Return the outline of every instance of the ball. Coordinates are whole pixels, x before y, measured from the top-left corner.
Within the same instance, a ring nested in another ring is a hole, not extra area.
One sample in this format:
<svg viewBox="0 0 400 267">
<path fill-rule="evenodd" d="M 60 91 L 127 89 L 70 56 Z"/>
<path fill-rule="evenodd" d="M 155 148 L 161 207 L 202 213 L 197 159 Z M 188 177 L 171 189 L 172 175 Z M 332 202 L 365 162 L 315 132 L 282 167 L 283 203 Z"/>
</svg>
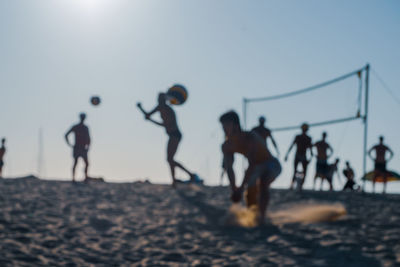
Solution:
<svg viewBox="0 0 400 267">
<path fill-rule="evenodd" d="M 99 96 L 92 96 L 90 99 L 91 104 L 95 106 L 99 105 L 101 102 L 101 100 Z"/>
<path fill-rule="evenodd" d="M 180 105 L 184 103 L 187 99 L 188 95 L 188 93 L 186 89 L 183 85 L 177 84 L 174 85 L 168 89 L 167 94 L 168 97 L 171 104 L 176 105 Z"/>
</svg>

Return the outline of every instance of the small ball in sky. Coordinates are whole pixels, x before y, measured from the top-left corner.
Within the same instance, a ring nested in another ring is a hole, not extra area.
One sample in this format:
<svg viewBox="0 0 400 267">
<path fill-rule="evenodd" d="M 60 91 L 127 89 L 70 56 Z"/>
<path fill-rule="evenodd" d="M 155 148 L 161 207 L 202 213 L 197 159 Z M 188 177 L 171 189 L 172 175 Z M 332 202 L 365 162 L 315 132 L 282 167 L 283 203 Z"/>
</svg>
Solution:
<svg viewBox="0 0 400 267">
<path fill-rule="evenodd" d="M 101 102 L 101 100 L 99 96 L 92 96 L 90 100 L 91 104 L 95 106 L 98 106 Z"/>
</svg>

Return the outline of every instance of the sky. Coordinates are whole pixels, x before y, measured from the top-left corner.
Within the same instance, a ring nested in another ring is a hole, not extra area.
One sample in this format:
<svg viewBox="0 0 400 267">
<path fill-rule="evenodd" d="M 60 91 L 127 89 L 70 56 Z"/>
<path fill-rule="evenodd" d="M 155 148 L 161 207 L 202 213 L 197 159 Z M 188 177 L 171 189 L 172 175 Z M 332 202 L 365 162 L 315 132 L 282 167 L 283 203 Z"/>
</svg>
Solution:
<svg viewBox="0 0 400 267">
<path fill-rule="evenodd" d="M 387 165 L 389 169 L 400 171 L 400 143 L 398 139 L 400 106 L 400 15 L 400 1 L 262 1 L 222 0 L 218 1 L 156 0 L 57 0 L 22 1 L 4 0 L 0 2 L 0 135 L 7 138 L 4 174 L 7 178 L 38 173 L 39 138 L 42 131 L 42 163 L 41 178 L 67 180 L 71 177 L 72 151 L 65 143 L 64 134 L 78 119 L 79 112 L 86 112 L 92 139 L 89 175 L 103 177 L 110 182 L 125 182 L 148 179 L 155 183 L 169 183 L 171 179 L 165 153 L 167 137 L 164 130 L 146 121 L 135 105 L 140 101 L 147 110 L 155 106 L 158 93 L 177 83 L 185 85 L 190 93 L 187 102 L 175 108 L 183 137 L 176 159 L 198 174 L 210 185 L 220 184 L 221 158 L 220 146 L 223 141 L 223 132 L 217 118 L 225 111 L 233 109 L 242 114 L 242 98 L 267 96 L 296 90 L 328 80 L 360 68 L 369 63 L 372 69 L 370 79 L 368 148 L 377 143 L 379 135 L 385 135 L 385 141 L 395 153 L 395 158 Z M 354 114 L 357 108 L 358 78 L 354 77 L 303 98 L 259 104 L 249 107 L 248 127 L 255 126 L 258 115 L 265 115 L 270 128 Z M 326 131 L 336 157 L 341 157 L 341 170 L 345 160 L 350 160 L 359 178 L 362 173 L 362 149 L 363 127 L 360 121 L 331 126 L 310 128 L 310 133 L 314 141 L 320 140 L 321 132 Z M 274 188 L 287 188 L 291 180 L 293 151 L 287 163 L 282 160 L 297 131 L 272 133 L 277 141 L 284 170 L 273 184 Z M 243 159 L 236 157 L 235 168 L 240 180 L 243 173 Z M 92 95 L 99 95 L 103 102 L 96 107 L 90 105 L 89 100 Z M 310 188 L 315 167 L 312 161 L 305 188 Z M 389 184 L 388 192 L 400 192 L 400 182 Z M 376 72 L 392 90 L 390 94 L 375 77 Z M 368 160 L 368 170 L 373 169 L 373 162 Z M 83 166 L 79 164 L 78 171 L 81 178 Z M 335 180 L 335 188 L 339 190 L 340 182 Z M 182 172 L 180 178 L 187 178 Z"/>
</svg>

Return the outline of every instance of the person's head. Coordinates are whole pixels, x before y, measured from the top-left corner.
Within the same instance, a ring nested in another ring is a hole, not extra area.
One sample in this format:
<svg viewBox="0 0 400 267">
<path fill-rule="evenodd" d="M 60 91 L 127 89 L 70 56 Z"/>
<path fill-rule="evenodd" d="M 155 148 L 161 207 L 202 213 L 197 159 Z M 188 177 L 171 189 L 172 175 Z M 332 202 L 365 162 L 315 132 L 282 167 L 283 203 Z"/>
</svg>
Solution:
<svg viewBox="0 0 400 267">
<path fill-rule="evenodd" d="M 306 123 L 304 123 L 301 125 L 301 129 L 303 133 L 306 133 L 308 131 L 309 127 L 310 126 Z"/>
<path fill-rule="evenodd" d="M 322 135 L 323 140 L 325 140 L 327 136 L 327 133 L 325 132 L 323 132 Z"/>
<path fill-rule="evenodd" d="M 346 161 L 345 163 L 347 167 L 350 167 L 350 165 L 349 161 Z"/>
<path fill-rule="evenodd" d="M 86 114 L 84 113 L 80 113 L 79 115 L 81 123 L 83 123 L 86 118 Z"/>
<path fill-rule="evenodd" d="M 4 145 L 6 140 L 7 139 L 3 138 L 1 140 L 1 144 Z"/>
<path fill-rule="evenodd" d="M 383 143 L 384 139 L 383 135 L 382 137 L 381 135 L 379 138 L 380 143 Z"/>
<path fill-rule="evenodd" d="M 231 110 L 233 111 L 229 111 L 220 116 L 220 119 L 219 119 L 223 127 L 224 132 L 227 137 L 231 136 L 236 133 L 241 131 L 240 122 L 238 114 L 235 111 Z"/>
<path fill-rule="evenodd" d="M 266 120 L 264 116 L 260 116 L 259 119 L 259 124 L 263 126 L 264 125 Z"/>
<path fill-rule="evenodd" d="M 166 104 L 166 99 L 167 97 L 165 93 L 159 93 L 158 98 L 158 102 L 161 106 L 162 105 Z"/>
</svg>

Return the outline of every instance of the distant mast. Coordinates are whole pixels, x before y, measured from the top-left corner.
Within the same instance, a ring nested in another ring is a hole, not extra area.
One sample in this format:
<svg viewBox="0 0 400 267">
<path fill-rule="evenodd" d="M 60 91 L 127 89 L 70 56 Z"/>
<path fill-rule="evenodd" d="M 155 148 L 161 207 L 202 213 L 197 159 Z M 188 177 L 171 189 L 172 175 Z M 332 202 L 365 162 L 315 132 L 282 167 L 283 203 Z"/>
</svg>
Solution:
<svg viewBox="0 0 400 267">
<path fill-rule="evenodd" d="M 41 178 L 43 174 L 44 170 L 44 164 L 43 147 L 43 129 L 41 128 L 39 128 L 39 133 L 38 146 L 38 150 L 37 167 L 37 173 L 39 178 Z"/>
</svg>

